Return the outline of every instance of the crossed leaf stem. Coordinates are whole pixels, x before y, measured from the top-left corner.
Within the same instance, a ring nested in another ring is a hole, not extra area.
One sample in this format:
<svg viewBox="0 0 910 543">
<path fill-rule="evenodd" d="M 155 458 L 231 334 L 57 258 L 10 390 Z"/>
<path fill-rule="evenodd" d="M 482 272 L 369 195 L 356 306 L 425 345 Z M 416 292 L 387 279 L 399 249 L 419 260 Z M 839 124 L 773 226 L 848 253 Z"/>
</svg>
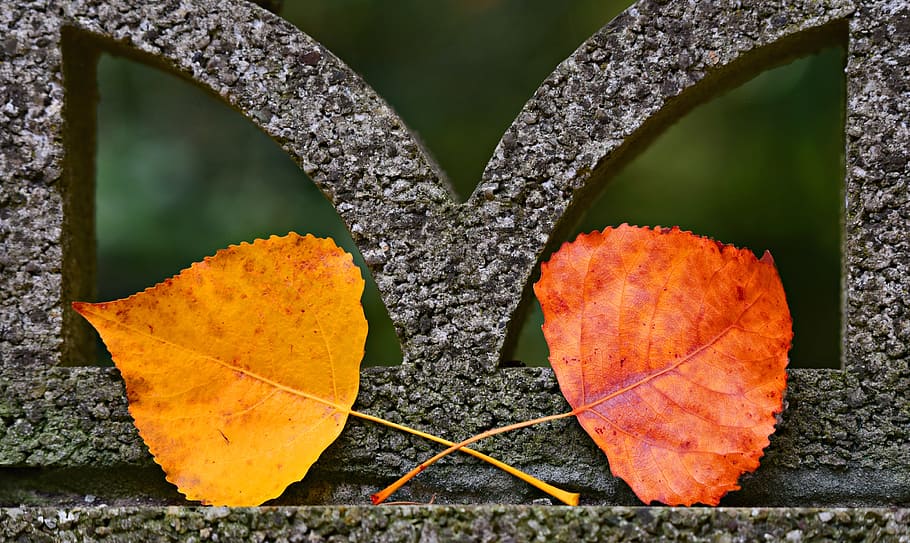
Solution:
<svg viewBox="0 0 910 543">
<path fill-rule="evenodd" d="M 390 424 L 383 420 L 363 415 L 352 411 L 351 414 L 379 422 L 449 446 L 447 449 L 428 459 L 381 491 L 372 495 L 371 499 L 374 504 L 379 504 L 383 502 L 409 481 L 428 467 L 444 457 L 458 450 L 462 450 L 471 455 L 486 461 L 498 467 L 569 505 L 578 505 L 579 494 L 567 492 L 554 487 L 537 479 L 532 476 L 467 447 L 468 445 L 491 436 L 534 425 L 570 417 L 576 415 L 577 409 L 564 413 L 551 415 L 488 430 L 458 443 L 453 443 L 449 441 L 404 427 Z"/>
<path fill-rule="evenodd" d="M 524 481 L 568 505 L 578 505 L 579 499 L 579 494 L 565 491 L 547 483 L 511 466 L 473 449 L 467 447 L 467 445 L 484 438 L 511 430 L 573 415 L 573 412 L 541 418 L 487 431 L 462 442 L 456 443 L 419 430 L 364 413 L 348 409 L 348 413 L 352 416 L 384 425 L 449 447 L 449 448 L 423 463 L 400 479 L 396 483 L 380 492 L 372 495 L 371 499 L 374 504 L 380 504 L 399 488 L 424 469 L 443 457 L 456 451 L 461 450 L 502 470 Z"/>
<path fill-rule="evenodd" d="M 453 443 L 436 437 L 423 434 L 418 434 L 440 443 L 450 445 L 447 449 L 423 462 L 383 490 L 372 495 L 371 499 L 374 504 L 379 504 L 383 502 L 414 477 L 431 465 L 452 453 L 461 449 L 479 458 L 486 460 L 494 465 L 502 464 L 501 468 L 569 505 L 578 505 L 578 493 L 569 493 L 558 489 L 540 481 L 527 474 L 471 449 L 466 446 L 488 437 L 538 424 L 575 416 L 624 393 L 629 390 L 649 381 L 677 367 L 681 362 L 656 373 L 632 385 L 623 388 L 587 404 L 578 407 L 569 412 L 541 417 L 488 430 L 471 437 L 458 443 Z M 556 489 L 560 494 L 552 492 L 540 484 Z M 399 427 L 405 431 L 411 432 L 411 428 Z M 371 419 L 380 422 L 386 424 L 380 419 Z M 560 495 L 565 495 L 569 500 Z"/>
</svg>

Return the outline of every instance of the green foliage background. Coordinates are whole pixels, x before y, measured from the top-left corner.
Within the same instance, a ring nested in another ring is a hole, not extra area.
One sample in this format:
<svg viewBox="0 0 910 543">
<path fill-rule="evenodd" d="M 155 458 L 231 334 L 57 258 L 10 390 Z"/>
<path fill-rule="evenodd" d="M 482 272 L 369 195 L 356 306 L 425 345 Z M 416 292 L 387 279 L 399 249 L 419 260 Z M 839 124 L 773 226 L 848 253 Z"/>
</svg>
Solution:
<svg viewBox="0 0 910 543">
<path fill-rule="evenodd" d="M 758 252 L 771 249 L 781 273 L 796 324 L 792 363 L 804 367 L 837 367 L 840 363 L 840 253 L 843 146 L 843 96 L 842 51 L 834 49 L 776 69 L 697 109 L 669 130 L 612 181 L 576 231 L 589 231 L 620 223 L 674 225 Z M 205 93 L 173 77 L 129 61 L 105 56 L 100 65 L 98 184 L 99 299 L 119 298 L 148 287 L 229 244 L 293 230 L 334 237 L 356 254 L 349 235 L 329 204 L 275 144 L 240 116 Z M 287 0 L 282 15 L 329 48 L 363 76 L 421 136 L 464 198 L 472 191 L 499 138 L 538 85 L 574 48 L 628 5 L 628 1 L 452 0 L 438 2 L 361 0 Z M 373 285 L 369 284 L 365 305 L 371 328 L 366 357 L 367 364 L 394 363 L 401 358 L 393 330 Z M 540 330 L 539 308 L 526 323 L 514 358 L 532 365 L 545 365 L 547 353 Z"/>
</svg>

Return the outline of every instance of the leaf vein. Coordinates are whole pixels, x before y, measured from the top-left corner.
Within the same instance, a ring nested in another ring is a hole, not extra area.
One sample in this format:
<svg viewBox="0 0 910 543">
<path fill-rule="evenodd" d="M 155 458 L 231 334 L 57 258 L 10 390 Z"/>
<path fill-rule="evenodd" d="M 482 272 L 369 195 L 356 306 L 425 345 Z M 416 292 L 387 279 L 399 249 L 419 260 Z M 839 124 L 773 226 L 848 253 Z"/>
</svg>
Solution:
<svg viewBox="0 0 910 543">
<path fill-rule="evenodd" d="M 136 335 L 145 337 L 152 340 L 193 354 L 230 370 L 238 372 L 293 395 L 318 402 L 331 407 L 345 413 L 349 413 L 350 409 L 328 400 L 287 386 L 241 367 L 232 365 L 212 356 L 150 334 L 141 329 L 133 327 L 102 314 L 93 312 L 95 316 L 112 323 Z"/>
</svg>

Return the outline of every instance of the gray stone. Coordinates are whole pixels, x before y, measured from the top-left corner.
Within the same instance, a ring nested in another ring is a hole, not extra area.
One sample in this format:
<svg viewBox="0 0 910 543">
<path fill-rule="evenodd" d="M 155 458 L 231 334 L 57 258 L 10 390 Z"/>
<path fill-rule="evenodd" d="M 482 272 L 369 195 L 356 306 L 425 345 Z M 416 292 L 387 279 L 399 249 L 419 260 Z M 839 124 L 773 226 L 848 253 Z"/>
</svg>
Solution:
<svg viewBox="0 0 910 543">
<path fill-rule="evenodd" d="M 112 501 L 141 499 L 145 503 L 179 503 L 179 497 L 151 460 L 130 419 L 118 373 L 113 369 L 91 368 L 51 369 L 36 389 L 29 379 L 19 379 L 0 392 L 0 418 L 13 421 L 0 438 L 0 463 L 21 468 L 0 481 L 0 504 L 39 503 L 48 496 L 62 503 L 75 503 L 87 492 Z M 728 505 L 881 505 L 910 502 L 910 449 L 862 422 L 875 419 L 882 409 L 871 397 L 848 402 L 848 391 L 854 386 L 838 371 L 794 372 L 790 380 L 789 405 L 757 472 L 742 480 L 743 489 L 724 498 Z M 432 375 L 407 366 L 395 369 L 365 369 L 355 409 L 457 440 L 490 428 L 569 410 L 550 369 L 508 368 L 490 375 Z M 341 437 L 323 455 L 303 482 L 292 486 L 279 501 L 283 503 L 367 503 L 370 494 L 437 451 L 435 444 L 351 417 Z M 573 420 L 561 420 L 480 442 L 477 448 L 557 485 L 583 493 L 583 503 L 635 505 L 638 501 L 625 484 L 611 476 L 606 458 Z M 526 502 L 542 496 L 538 491 L 467 456 L 453 456 L 424 473 L 397 495 L 403 499 L 428 501 L 434 493 L 440 503 Z M 117 470 L 117 483 L 111 481 L 109 470 Z M 39 473 L 26 468 L 43 468 Z"/>
<path fill-rule="evenodd" d="M 906 509 L 750 509 L 684 509 L 631 507 L 589 508 L 496 506 L 292 507 L 245 509 L 155 507 L 65 508 L 0 508 L 0 539 L 15 541 L 149 541 L 156 540 L 217 541 L 369 541 L 373 542 L 456 541 L 563 541 L 570 542 L 653 541 L 719 542 L 728 541 L 910 541 L 910 510 Z M 827 521 L 820 520 L 822 515 L 830 515 Z"/>
<path fill-rule="evenodd" d="M 889 506 L 910 504 L 910 312 L 910 181 L 910 7 L 898 0 L 781 0 L 744 5 L 740 2 L 641 1 L 591 37 L 541 85 L 500 141 L 473 195 L 459 203 L 427 151 L 381 98 L 329 51 L 271 13 L 245 2 L 205 0 L 34 0 L 0 5 L 0 275 L 0 504 L 67 505 L 74 509 L 5 509 L 2 536 L 31 538 L 70 533 L 97 529 L 140 533 L 146 523 L 165 534 L 191 525 L 228 539 L 251 536 L 268 518 L 298 519 L 322 538 L 384 532 L 388 539 L 445 536 L 444 525 L 478 534 L 523 530 L 546 537 L 595 536 L 599 520 L 630 537 L 678 537 L 743 524 L 746 535 L 767 529 L 773 538 L 849 538 L 865 529 L 887 538 L 900 533 L 905 510 L 765 511 L 685 512 L 661 509 L 458 508 L 402 509 L 314 508 L 227 512 L 228 521 L 194 509 L 151 506 L 184 503 L 153 464 L 131 423 L 116 370 L 74 366 L 90 361 L 88 335 L 67 304 L 90 296 L 94 280 L 92 206 L 95 64 L 99 50 L 126 55 L 177 73 L 214 93 L 279 142 L 326 194 L 350 229 L 376 281 L 403 345 L 403 367 L 366 370 L 356 408 L 456 439 L 484 429 L 567 410 L 549 369 L 497 368 L 516 336 L 538 262 L 562 241 L 572 220 L 607 180 L 670 124 L 696 105 L 768 68 L 831 44 L 847 46 L 844 370 L 794 370 L 789 380 L 787 409 L 759 470 L 725 504 L 758 506 Z M 353 419 L 305 480 L 289 489 L 279 503 L 364 503 L 369 493 L 435 451 L 431 444 Z M 581 491 L 587 504 L 636 504 L 628 487 L 610 476 L 607 461 L 573 421 L 565 420 L 480 443 L 478 448 L 563 487 Z M 400 496 L 414 501 L 531 503 L 542 495 L 467 457 L 453 456 L 418 477 Z M 89 501 L 93 504 L 148 506 L 137 509 L 75 508 Z"/>
</svg>

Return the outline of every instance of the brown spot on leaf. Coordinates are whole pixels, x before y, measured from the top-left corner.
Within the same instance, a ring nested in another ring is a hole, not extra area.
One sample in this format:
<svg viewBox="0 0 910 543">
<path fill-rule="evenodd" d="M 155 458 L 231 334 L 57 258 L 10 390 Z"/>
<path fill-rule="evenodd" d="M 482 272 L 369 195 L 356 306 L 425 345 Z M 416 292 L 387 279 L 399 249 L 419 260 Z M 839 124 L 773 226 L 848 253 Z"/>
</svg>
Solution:
<svg viewBox="0 0 910 543">
<path fill-rule="evenodd" d="M 141 402 L 143 396 L 147 394 L 151 389 L 151 384 L 144 378 L 138 375 L 132 375 L 127 379 L 125 381 L 126 385 L 127 397 L 131 405 L 136 405 Z"/>
</svg>

